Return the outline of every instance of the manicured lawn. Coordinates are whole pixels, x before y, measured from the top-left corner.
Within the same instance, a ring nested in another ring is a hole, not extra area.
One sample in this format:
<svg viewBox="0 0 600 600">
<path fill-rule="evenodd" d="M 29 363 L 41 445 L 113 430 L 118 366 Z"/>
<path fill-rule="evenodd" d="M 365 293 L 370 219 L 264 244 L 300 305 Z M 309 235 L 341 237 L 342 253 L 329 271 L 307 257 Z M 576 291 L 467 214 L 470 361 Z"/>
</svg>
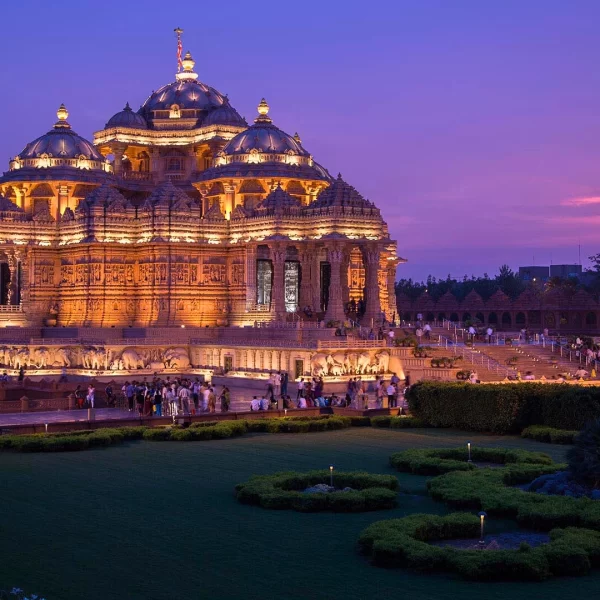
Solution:
<svg viewBox="0 0 600 600">
<path fill-rule="evenodd" d="M 2 500 L 0 515 L 0 585 L 16 586 L 45 595 L 48 600 L 189 600 L 201 598 L 232 599 L 344 599 L 387 598 L 467 600 L 493 599 L 530 600 L 533 595 L 549 600 L 572 597 L 575 584 L 578 597 L 594 598 L 600 588 L 600 572 L 577 580 L 557 579 L 538 584 L 477 584 L 442 576 L 433 576 L 375 568 L 356 552 L 355 544 L 361 530 L 372 521 L 418 512 L 447 512 L 444 506 L 433 502 L 425 494 L 425 477 L 395 473 L 387 464 L 389 453 L 405 448 L 450 446 L 467 442 L 546 451 L 560 461 L 567 449 L 527 440 L 435 430 L 382 430 L 354 428 L 329 433 L 263 435 L 209 442 L 170 443 L 136 442 L 113 448 L 58 454 L 1 454 Z M 401 497 L 398 509 L 381 513 L 342 514 L 269 511 L 236 503 L 232 487 L 255 473 L 326 468 L 330 463 L 341 469 L 397 474 L 402 488 L 411 494 Z"/>
</svg>

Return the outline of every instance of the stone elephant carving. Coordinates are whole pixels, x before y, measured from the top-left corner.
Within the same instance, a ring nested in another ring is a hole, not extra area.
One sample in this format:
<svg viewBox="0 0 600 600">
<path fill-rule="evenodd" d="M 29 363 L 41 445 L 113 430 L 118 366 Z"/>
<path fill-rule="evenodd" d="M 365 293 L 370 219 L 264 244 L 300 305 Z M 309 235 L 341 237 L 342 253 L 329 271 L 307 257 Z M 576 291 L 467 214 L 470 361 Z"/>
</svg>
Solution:
<svg viewBox="0 0 600 600">
<path fill-rule="evenodd" d="M 328 371 L 328 362 L 329 358 L 326 354 L 320 353 L 315 353 L 311 358 L 311 365 L 312 375 L 316 377 L 327 375 Z"/>
<path fill-rule="evenodd" d="M 105 368 L 107 357 L 105 350 L 102 348 L 86 348 L 82 350 L 82 361 L 85 368 L 97 370 L 101 370 Z"/>
<path fill-rule="evenodd" d="M 168 368 L 175 368 L 182 369 L 191 367 L 189 356 L 187 349 L 180 347 L 170 348 L 166 350 L 163 356 L 164 366 Z"/>
<path fill-rule="evenodd" d="M 9 347 L 3 346 L 1 347 L 0 348 L 0 364 L 7 366 L 11 366 L 11 350 Z"/>
<path fill-rule="evenodd" d="M 18 369 L 29 366 L 30 356 L 28 348 L 21 348 L 14 353 L 12 357 L 12 365 L 14 369 Z"/>
<path fill-rule="evenodd" d="M 50 351 L 45 347 L 40 347 L 38 348 L 34 348 L 30 353 L 30 365 L 35 365 L 38 369 L 47 367 L 49 363 L 50 355 Z"/>
<path fill-rule="evenodd" d="M 389 369 L 389 364 L 390 356 L 389 352 L 385 351 L 379 351 L 375 356 L 376 361 L 377 372 L 382 373 L 387 373 Z"/>
<path fill-rule="evenodd" d="M 71 360 L 69 350 L 66 348 L 60 348 L 55 351 L 52 363 L 54 366 L 65 367 L 71 367 Z"/>
<path fill-rule="evenodd" d="M 345 352 L 335 352 L 337 353 L 330 354 L 327 358 L 329 372 L 332 374 L 338 373 L 341 374 L 346 373 L 349 365 Z"/>
<path fill-rule="evenodd" d="M 123 350 L 120 359 L 123 364 L 124 370 L 132 370 L 141 369 L 145 368 L 144 360 L 138 353 L 134 348 L 127 348 Z"/>
<path fill-rule="evenodd" d="M 363 352 L 358 355 L 357 362 L 357 374 L 364 374 L 369 373 L 372 359 L 369 352 Z"/>
<path fill-rule="evenodd" d="M 358 363 L 358 353 L 351 352 L 346 355 L 346 362 L 345 360 L 346 368 L 346 373 L 350 373 L 355 374 L 357 373 Z"/>
</svg>

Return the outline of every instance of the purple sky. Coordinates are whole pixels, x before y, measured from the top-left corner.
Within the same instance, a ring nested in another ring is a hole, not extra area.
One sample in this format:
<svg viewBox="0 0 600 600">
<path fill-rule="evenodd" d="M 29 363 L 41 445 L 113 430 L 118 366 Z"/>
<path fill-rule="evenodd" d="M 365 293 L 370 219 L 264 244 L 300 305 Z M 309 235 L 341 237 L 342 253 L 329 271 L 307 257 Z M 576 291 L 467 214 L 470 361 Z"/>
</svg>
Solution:
<svg viewBox="0 0 600 600">
<path fill-rule="evenodd" d="M 400 251 L 410 262 L 399 269 L 399 276 L 416 277 L 495 273 L 500 264 L 524 265 L 578 262 L 578 243 L 585 267 L 588 255 L 600 252 L 600 38 L 598 34 L 600 3 L 596 0 L 539 0 L 490 2 L 460 0 L 318 1 L 284 2 L 280 0 L 170 3 L 154 0 L 131 2 L 71 0 L 26 0 L 2 6 L 0 116 L 0 168 L 7 168 L 9 158 L 53 125 L 57 106 L 65 101 L 74 130 L 88 138 L 128 101 L 136 109 L 152 91 L 175 78 L 175 26 L 184 28 L 184 49 L 192 51 L 201 80 L 228 94 L 232 104 L 251 122 L 261 96 L 267 98 L 275 124 L 290 133 L 298 131 L 307 150 L 334 175 L 338 173 L 381 208 Z"/>
</svg>

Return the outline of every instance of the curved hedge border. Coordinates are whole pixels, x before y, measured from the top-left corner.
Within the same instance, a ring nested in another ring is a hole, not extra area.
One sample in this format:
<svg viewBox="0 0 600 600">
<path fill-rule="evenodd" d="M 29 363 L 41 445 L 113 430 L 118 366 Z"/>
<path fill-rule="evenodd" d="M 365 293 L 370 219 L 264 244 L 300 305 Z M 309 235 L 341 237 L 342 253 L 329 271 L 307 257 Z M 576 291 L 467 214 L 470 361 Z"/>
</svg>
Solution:
<svg viewBox="0 0 600 600">
<path fill-rule="evenodd" d="M 142 439 L 150 441 L 203 441 L 229 438 L 257 432 L 276 433 L 298 433 L 327 431 L 344 429 L 351 427 L 351 419 L 343 416 L 324 416 L 313 418 L 283 418 L 248 420 L 236 420 L 201 422 L 194 423 L 188 427 L 173 426 L 152 428 L 143 426 L 77 431 L 65 433 L 22 435 L 0 435 L 0 451 L 33 452 L 50 452 L 83 450 L 87 448 L 117 444 L 127 440 Z"/>
<path fill-rule="evenodd" d="M 521 437 L 531 439 L 542 442 L 556 444 L 573 444 L 575 436 L 580 432 L 573 430 L 566 430 L 553 428 L 540 425 L 533 425 L 524 429 L 521 433 Z"/>
<path fill-rule="evenodd" d="M 535 530 L 548 531 L 556 527 L 584 527 L 600 531 L 600 502 L 586 498 L 575 498 L 563 496 L 550 496 L 527 492 L 512 486 L 528 483 L 541 475 L 565 469 L 565 464 L 551 464 L 512 463 L 502 468 L 461 470 L 446 473 L 430 480 L 427 485 L 431 497 L 435 500 L 444 502 L 455 508 L 483 510 L 492 515 L 514 518 L 520 526 L 527 527 Z"/>
<path fill-rule="evenodd" d="M 410 472 L 423 475 L 436 475 L 456 471 L 469 471 L 479 469 L 476 465 L 468 462 L 468 450 L 464 447 L 458 448 L 426 449 L 413 449 L 395 453 L 390 456 L 390 464 L 399 471 Z M 476 446 L 471 448 L 472 461 L 490 462 L 504 465 L 508 464 L 523 465 L 529 464 L 542 465 L 552 465 L 552 458 L 544 453 L 519 450 L 512 450 L 504 448 L 484 448 Z M 545 472 L 553 472 L 557 469 L 553 468 Z"/>
<path fill-rule="evenodd" d="M 330 471 L 312 471 L 307 473 L 284 472 L 261 476 L 253 476 L 246 482 L 235 486 L 236 498 L 242 503 L 260 506 L 266 509 L 291 509 L 302 512 L 330 511 L 335 512 L 360 512 L 394 508 L 397 503 L 398 480 L 395 476 L 370 474 L 363 472 L 334 472 L 334 485 L 340 488 L 350 487 L 356 491 L 346 492 L 338 491 L 330 493 L 304 493 L 302 490 L 320 483 L 330 484 Z"/>
<path fill-rule="evenodd" d="M 480 580 L 542 580 L 552 575 L 564 575 L 575 576 L 588 574 L 592 566 L 600 566 L 600 533 L 586 529 L 568 528 L 550 530 L 550 543 L 533 548 L 524 543 L 519 550 L 462 550 L 457 548 L 433 546 L 427 542 L 462 538 L 477 537 L 479 533 L 479 519 L 474 515 L 463 513 L 455 513 L 445 516 L 417 514 L 403 518 L 375 522 L 361 533 L 359 543 L 363 551 L 369 554 L 376 565 L 387 567 L 406 567 L 426 571 L 452 571 L 467 579 Z"/>
</svg>

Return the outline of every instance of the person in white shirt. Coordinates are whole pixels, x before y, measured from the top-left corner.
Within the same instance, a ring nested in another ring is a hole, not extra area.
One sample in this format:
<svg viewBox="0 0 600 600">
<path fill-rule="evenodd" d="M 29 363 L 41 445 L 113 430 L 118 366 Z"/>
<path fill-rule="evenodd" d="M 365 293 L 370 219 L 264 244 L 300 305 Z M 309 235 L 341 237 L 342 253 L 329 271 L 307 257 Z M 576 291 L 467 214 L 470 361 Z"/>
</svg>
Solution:
<svg viewBox="0 0 600 600">
<path fill-rule="evenodd" d="M 190 411 L 189 401 L 190 399 L 190 392 L 188 388 L 184 385 L 182 385 L 178 392 L 178 396 L 180 400 L 182 410 L 185 415 L 189 415 Z"/>
<path fill-rule="evenodd" d="M 488 327 L 486 331 L 487 340 L 488 344 L 491 344 L 492 337 L 493 333 L 493 329 L 490 327 Z"/>
<path fill-rule="evenodd" d="M 304 396 L 304 391 L 305 385 L 304 378 L 301 378 L 297 385 L 297 395 L 296 399 L 297 401 L 302 397 Z"/>
<path fill-rule="evenodd" d="M 396 387 L 390 382 L 391 383 L 387 386 L 388 406 L 389 408 L 394 407 L 395 407 L 396 403 Z"/>
<path fill-rule="evenodd" d="M 423 329 L 425 339 L 429 340 L 430 338 L 432 329 L 429 323 L 426 323 Z"/>
<path fill-rule="evenodd" d="M 302 396 L 299 399 L 298 409 L 299 408 L 307 408 L 307 405 L 306 398 Z"/>
<path fill-rule="evenodd" d="M 268 410 L 269 406 L 269 403 L 267 399 L 263 396 L 260 400 L 260 410 Z"/>
<path fill-rule="evenodd" d="M 254 396 L 251 402 L 251 411 L 256 411 L 260 410 L 260 401 L 256 398 L 258 397 Z"/>
<path fill-rule="evenodd" d="M 167 390 L 165 395 L 170 411 L 171 416 L 178 416 L 178 404 L 177 397 L 171 388 L 162 388 Z"/>
<path fill-rule="evenodd" d="M 201 388 L 202 394 L 202 411 L 204 412 L 208 411 L 208 406 L 210 394 L 210 389 L 208 386 L 204 386 L 206 387 Z"/>
<path fill-rule="evenodd" d="M 280 372 L 276 373 L 275 373 L 273 377 L 274 389 L 275 398 L 279 398 L 281 395 L 281 387 L 282 377 Z"/>
</svg>

